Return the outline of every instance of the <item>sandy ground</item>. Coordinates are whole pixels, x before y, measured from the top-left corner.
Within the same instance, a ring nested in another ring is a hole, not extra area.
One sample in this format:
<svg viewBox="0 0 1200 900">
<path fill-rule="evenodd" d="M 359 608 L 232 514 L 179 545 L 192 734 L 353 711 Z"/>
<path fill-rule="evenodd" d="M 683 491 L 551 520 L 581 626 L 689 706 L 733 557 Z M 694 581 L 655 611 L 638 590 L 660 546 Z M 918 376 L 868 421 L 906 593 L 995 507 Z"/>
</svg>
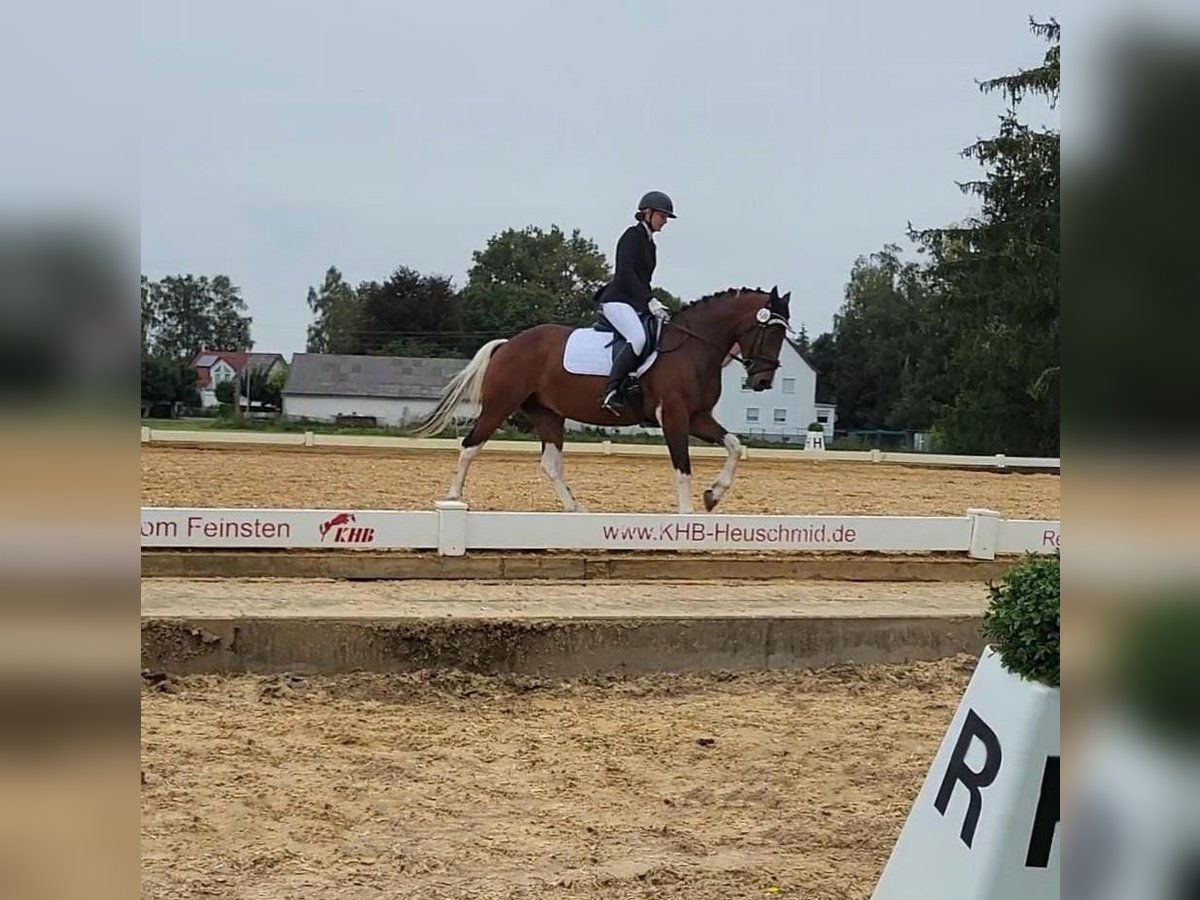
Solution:
<svg viewBox="0 0 1200 900">
<path fill-rule="evenodd" d="M 456 465 L 456 454 L 443 452 L 375 453 L 288 449 L 198 449 L 142 447 L 142 504 L 148 506 L 427 509 L 444 497 Z M 989 507 L 1010 518 L 1058 518 L 1060 513 L 1060 477 L 1052 474 L 1014 474 L 831 462 L 750 459 L 741 462 L 735 483 L 718 508 L 722 513 L 824 515 L 963 515 L 968 507 Z M 674 512 L 677 494 L 675 477 L 667 459 L 567 456 L 565 477 L 586 510 L 596 512 Z M 548 511 L 561 509 L 534 455 L 489 453 L 486 447 L 472 465 L 465 496 L 479 510 Z M 693 485 L 698 510 L 702 491 L 710 485 L 723 464 L 717 459 L 693 460 Z"/>
<path fill-rule="evenodd" d="M 141 581 L 142 616 L 174 617 L 225 616 L 278 617 L 321 617 L 588 618 L 775 616 L 842 616 L 981 615 L 989 598 L 985 583 L 949 583 L 789 581 L 624 581 L 618 586 L 598 581 L 436 581 L 350 582 L 303 579 L 161 579 Z"/>
<path fill-rule="evenodd" d="M 394 898 L 508 900 L 538 898 L 704 900 L 782 896 L 818 900 L 866 900 L 875 882 L 964 689 L 975 660 L 744 676 L 681 676 L 570 684 L 461 675 L 195 678 L 145 684 L 142 703 L 142 898 L 223 897 L 249 900 Z"/>
</svg>

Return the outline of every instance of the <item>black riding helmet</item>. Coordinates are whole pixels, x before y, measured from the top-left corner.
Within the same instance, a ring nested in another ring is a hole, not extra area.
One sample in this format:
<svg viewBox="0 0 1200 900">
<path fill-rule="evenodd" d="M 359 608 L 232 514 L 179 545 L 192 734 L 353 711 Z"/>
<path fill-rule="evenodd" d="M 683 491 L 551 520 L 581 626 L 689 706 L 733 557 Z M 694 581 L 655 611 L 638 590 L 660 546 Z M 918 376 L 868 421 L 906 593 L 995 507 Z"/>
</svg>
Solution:
<svg viewBox="0 0 1200 900">
<path fill-rule="evenodd" d="M 639 203 L 638 209 L 645 209 L 647 208 L 664 213 L 669 218 L 675 218 L 672 200 L 668 195 L 660 191 L 650 191 L 643 196 Z"/>
</svg>

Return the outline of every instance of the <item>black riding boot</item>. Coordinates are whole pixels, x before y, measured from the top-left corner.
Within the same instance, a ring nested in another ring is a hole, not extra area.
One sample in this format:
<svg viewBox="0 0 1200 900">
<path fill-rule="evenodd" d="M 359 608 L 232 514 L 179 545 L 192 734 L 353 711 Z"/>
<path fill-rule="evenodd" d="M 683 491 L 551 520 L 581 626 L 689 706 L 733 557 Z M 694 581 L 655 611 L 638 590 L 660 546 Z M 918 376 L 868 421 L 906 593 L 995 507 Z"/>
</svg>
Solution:
<svg viewBox="0 0 1200 900">
<path fill-rule="evenodd" d="M 636 368 L 637 356 L 627 342 L 616 356 L 601 402 L 601 407 L 616 415 L 620 415 L 623 405 L 619 396 L 619 391 L 622 381 Z"/>
</svg>

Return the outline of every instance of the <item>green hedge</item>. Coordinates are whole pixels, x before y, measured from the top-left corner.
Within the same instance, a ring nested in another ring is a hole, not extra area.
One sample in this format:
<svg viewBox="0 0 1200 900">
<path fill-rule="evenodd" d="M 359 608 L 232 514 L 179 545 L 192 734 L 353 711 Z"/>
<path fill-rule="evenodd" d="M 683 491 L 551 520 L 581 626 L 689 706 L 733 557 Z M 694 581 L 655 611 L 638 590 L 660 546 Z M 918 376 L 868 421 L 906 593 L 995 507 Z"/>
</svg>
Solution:
<svg viewBox="0 0 1200 900">
<path fill-rule="evenodd" d="M 1026 679 L 1057 688 L 1060 682 L 1060 559 L 1056 553 L 1053 557 L 1028 555 L 1003 578 L 999 586 L 989 584 L 990 602 L 984 617 L 983 634 L 988 643 L 1000 653 L 1005 668 Z"/>
</svg>

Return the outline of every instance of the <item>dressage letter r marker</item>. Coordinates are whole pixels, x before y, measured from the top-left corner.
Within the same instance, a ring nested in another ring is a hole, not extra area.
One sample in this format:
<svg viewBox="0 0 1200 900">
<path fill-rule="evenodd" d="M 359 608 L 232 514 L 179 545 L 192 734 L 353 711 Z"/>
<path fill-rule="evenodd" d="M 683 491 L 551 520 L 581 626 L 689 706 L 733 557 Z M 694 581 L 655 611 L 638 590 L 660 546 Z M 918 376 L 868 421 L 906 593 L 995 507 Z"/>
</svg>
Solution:
<svg viewBox="0 0 1200 900">
<path fill-rule="evenodd" d="M 968 709 L 964 724 L 951 754 L 944 777 L 934 803 L 938 812 L 944 816 L 957 783 L 961 783 L 969 791 L 969 805 L 961 829 L 960 836 L 965 845 L 970 849 L 977 828 L 983 804 L 982 790 L 993 783 L 1000 769 L 1002 753 L 999 741 L 993 730 L 973 710 Z M 976 772 L 967 767 L 965 759 L 973 739 L 977 739 L 983 744 L 986 754 L 982 768 Z"/>
</svg>

